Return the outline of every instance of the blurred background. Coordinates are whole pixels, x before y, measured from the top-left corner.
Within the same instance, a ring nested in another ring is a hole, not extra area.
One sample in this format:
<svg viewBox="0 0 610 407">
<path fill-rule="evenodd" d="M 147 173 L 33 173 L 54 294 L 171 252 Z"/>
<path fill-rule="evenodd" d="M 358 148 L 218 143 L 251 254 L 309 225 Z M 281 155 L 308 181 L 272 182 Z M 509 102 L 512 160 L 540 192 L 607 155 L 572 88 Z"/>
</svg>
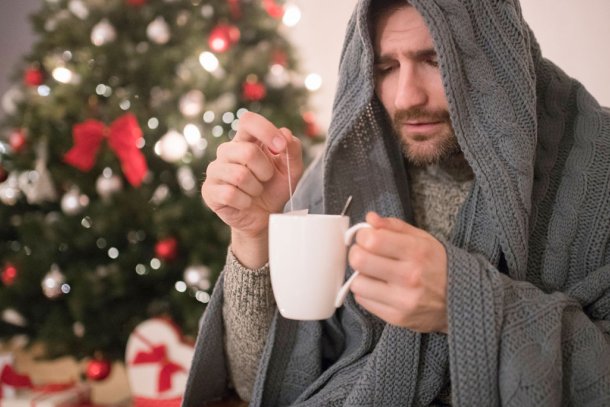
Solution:
<svg viewBox="0 0 610 407">
<path fill-rule="evenodd" d="M 571 76 L 580 80 L 604 106 L 610 106 L 610 87 L 607 80 L 610 75 L 610 24 L 610 2 L 606 0 L 585 0 L 578 2 L 570 0 L 521 0 L 523 13 L 536 35 L 545 56 L 560 66 Z M 311 98 L 322 126 L 326 129 L 329 122 L 339 57 L 346 24 L 351 14 L 355 0 L 295 0 L 302 13 L 301 21 L 288 33 L 298 48 L 302 66 L 306 70 L 319 73 L 323 80 L 321 88 Z M 8 89 L 8 77 L 11 68 L 23 53 L 29 50 L 34 38 L 27 16 L 39 7 L 41 0 L 3 0 L 0 8 L 0 95 Z"/>
<path fill-rule="evenodd" d="M 289 128 L 303 140 L 307 160 L 321 150 L 330 121 L 343 35 L 356 0 L 0 0 L 0 343 L 0 372 L 12 364 L 39 383 L 87 381 L 94 389 L 93 403 L 120 404 L 131 396 L 171 399 L 180 396 L 199 319 L 224 262 L 228 235 L 225 225 L 200 202 L 199 190 L 206 165 L 213 157 L 217 144 L 233 137 L 239 118 L 245 110 L 256 111 Z M 546 56 L 587 87 L 602 105 L 610 106 L 610 0 L 522 0 L 522 10 Z M 172 386 L 160 389 L 152 385 L 165 369 L 171 369 Z"/>
</svg>

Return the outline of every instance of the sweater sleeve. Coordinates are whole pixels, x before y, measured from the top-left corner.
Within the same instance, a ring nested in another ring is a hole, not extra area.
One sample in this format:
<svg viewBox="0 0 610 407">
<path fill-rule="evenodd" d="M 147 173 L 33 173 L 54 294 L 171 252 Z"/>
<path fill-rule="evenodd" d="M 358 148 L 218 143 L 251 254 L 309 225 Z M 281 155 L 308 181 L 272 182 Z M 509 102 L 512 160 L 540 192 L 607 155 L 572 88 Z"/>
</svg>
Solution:
<svg viewBox="0 0 610 407">
<path fill-rule="evenodd" d="M 272 292 L 268 264 L 256 270 L 246 269 L 229 250 L 226 264 L 223 290 L 224 300 L 222 311 L 225 327 L 224 341 L 230 379 L 239 397 L 246 401 L 250 400 L 256 376 L 258 365 L 275 310 L 275 302 Z"/>
<path fill-rule="evenodd" d="M 483 258 L 454 247 L 447 246 L 449 268 L 448 307 L 450 364 L 453 405 L 503 405 L 526 406 L 549 405 L 610 405 L 610 268 L 607 264 L 571 287 L 568 292 L 545 293 L 529 282 L 516 281 L 501 273 Z"/>
</svg>

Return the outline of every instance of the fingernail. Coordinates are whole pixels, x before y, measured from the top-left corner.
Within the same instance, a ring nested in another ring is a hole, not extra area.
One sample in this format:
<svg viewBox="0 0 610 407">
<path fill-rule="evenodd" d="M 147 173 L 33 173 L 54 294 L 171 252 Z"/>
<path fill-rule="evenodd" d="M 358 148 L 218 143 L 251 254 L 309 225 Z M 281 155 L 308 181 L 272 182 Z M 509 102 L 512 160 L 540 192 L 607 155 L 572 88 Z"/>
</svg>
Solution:
<svg viewBox="0 0 610 407">
<path fill-rule="evenodd" d="M 282 150 L 286 147 L 286 142 L 284 138 L 279 136 L 277 136 L 272 139 L 272 145 L 275 149 L 277 153 L 278 152 Z"/>
</svg>

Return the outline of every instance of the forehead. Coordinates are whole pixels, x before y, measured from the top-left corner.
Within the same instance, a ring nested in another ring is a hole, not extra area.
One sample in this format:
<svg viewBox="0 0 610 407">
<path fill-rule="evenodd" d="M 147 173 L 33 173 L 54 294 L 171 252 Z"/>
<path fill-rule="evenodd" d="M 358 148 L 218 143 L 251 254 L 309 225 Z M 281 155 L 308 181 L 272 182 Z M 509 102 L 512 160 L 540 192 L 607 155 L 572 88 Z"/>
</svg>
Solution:
<svg viewBox="0 0 610 407">
<path fill-rule="evenodd" d="M 423 18 L 415 8 L 411 6 L 407 6 L 385 12 L 378 17 L 374 29 L 374 45 L 376 53 L 380 54 L 397 51 L 397 48 L 407 51 L 433 47 L 433 42 L 428 28 Z"/>
</svg>

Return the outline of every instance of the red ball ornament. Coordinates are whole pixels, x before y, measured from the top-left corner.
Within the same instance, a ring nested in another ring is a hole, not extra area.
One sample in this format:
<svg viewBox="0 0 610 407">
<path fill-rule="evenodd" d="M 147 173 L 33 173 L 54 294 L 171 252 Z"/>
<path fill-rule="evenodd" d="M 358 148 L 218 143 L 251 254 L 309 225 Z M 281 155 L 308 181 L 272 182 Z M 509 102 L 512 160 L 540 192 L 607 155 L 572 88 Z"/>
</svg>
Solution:
<svg viewBox="0 0 610 407">
<path fill-rule="evenodd" d="M 43 73 L 40 69 L 32 67 L 33 68 L 28 68 L 24 71 L 23 80 L 26 85 L 31 87 L 35 87 L 41 85 L 44 81 L 44 77 Z"/>
<path fill-rule="evenodd" d="M 100 358 L 96 358 L 89 361 L 86 366 L 86 375 L 88 379 L 95 381 L 100 381 L 106 379 L 109 375 L 111 371 L 111 364 L 108 360 Z"/>
<path fill-rule="evenodd" d="M 233 25 L 221 23 L 214 27 L 210 33 L 208 40 L 208 44 L 211 50 L 221 53 L 227 51 L 230 47 L 232 45 L 239 41 L 241 33 L 237 27 Z"/>
<path fill-rule="evenodd" d="M 0 274 L 0 279 L 5 286 L 12 286 L 17 278 L 19 273 L 17 268 L 13 265 L 9 263 L 7 263 Z"/>
<path fill-rule="evenodd" d="M 161 240 L 156 243 L 155 248 L 155 256 L 164 261 L 171 261 L 175 259 L 178 254 L 178 241 L 174 237 L 170 237 Z"/>
<path fill-rule="evenodd" d="M 266 88 L 264 84 L 258 81 L 258 78 L 255 76 L 249 76 L 244 83 L 242 87 L 242 96 L 244 100 L 249 101 L 258 101 L 262 99 L 266 96 Z"/>
<path fill-rule="evenodd" d="M 135 7 L 141 6 L 147 3 L 147 0 L 127 0 L 127 4 L 131 6 L 137 6 Z"/>
<path fill-rule="evenodd" d="M 267 13 L 272 17 L 278 19 L 282 18 L 284 14 L 284 8 L 280 5 L 276 3 L 276 0 L 263 0 L 263 5 Z"/>
<path fill-rule="evenodd" d="M 9 136 L 9 144 L 14 152 L 18 153 L 22 152 L 25 148 L 27 144 L 27 139 L 24 130 L 14 130 Z"/>
</svg>

